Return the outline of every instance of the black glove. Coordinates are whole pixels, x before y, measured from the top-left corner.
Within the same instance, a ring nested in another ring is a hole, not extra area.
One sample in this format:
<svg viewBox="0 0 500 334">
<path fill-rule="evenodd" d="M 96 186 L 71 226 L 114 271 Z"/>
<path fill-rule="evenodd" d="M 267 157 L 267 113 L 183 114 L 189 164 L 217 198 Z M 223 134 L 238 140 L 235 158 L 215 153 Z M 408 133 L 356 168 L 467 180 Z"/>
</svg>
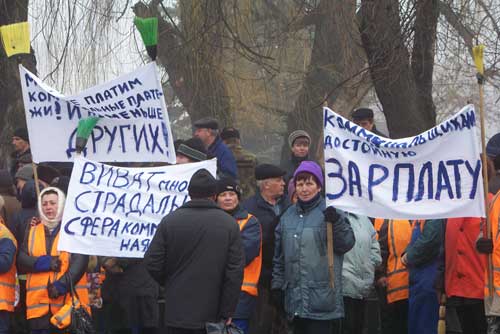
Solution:
<svg viewBox="0 0 500 334">
<path fill-rule="evenodd" d="M 476 242 L 476 248 L 479 253 L 486 254 L 491 254 L 493 251 L 493 243 L 492 239 L 485 238 L 481 237 L 483 238 L 479 238 Z"/>
<path fill-rule="evenodd" d="M 281 310 L 284 309 L 284 291 L 281 289 L 272 289 L 271 292 L 271 299 L 276 308 L 281 309 Z"/>
<path fill-rule="evenodd" d="M 324 212 L 324 215 L 325 221 L 333 223 L 337 221 L 340 217 L 335 208 L 331 206 L 328 206 Z"/>
<path fill-rule="evenodd" d="M 54 299 L 58 298 L 59 297 L 59 293 L 57 289 L 52 283 L 48 283 L 47 287 L 48 293 L 49 298 Z"/>
<path fill-rule="evenodd" d="M 56 256 L 52 256 L 50 262 L 50 271 L 57 272 L 61 271 L 60 270 L 61 264 L 61 260 Z"/>
</svg>

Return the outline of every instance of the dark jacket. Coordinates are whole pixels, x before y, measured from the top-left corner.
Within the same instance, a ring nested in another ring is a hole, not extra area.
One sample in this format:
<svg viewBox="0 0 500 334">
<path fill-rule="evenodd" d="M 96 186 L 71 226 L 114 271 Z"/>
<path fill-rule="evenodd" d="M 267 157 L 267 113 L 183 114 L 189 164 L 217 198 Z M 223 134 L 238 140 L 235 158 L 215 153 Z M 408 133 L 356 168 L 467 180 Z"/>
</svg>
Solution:
<svg viewBox="0 0 500 334">
<path fill-rule="evenodd" d="M 240 232 L 244 249 L 245 259 L 245 267 L 248 265 L 259 255 L 261 243 L 261 228 L 258 219 L 254 216 L 252 216 Z M 238 304 L 235 312 L 232 318 L 239 319 L 249 319 L 255 309 L 257 297 L 242 291 L 240 293 Z M 246 219 L 248 215 L 248 211 L 241 207 L 232 215 L 237 221 L 240 220 Z"/>
<path fill-rule="evenodd" d="M 308 155 L 302 158 L 301 158 L 294 156 L 293 153 L 292 153 L 289 159 L 282 162 L 281 167 L 286 173 L 284 177 L 285 183 L 288 184 L 288 183 L 292 178 L 295 171 L 298 167 L 302 161 L 310 160 Z"/>
<path fill-rule="evenodd" d="M 406 252 L 408 266 L 415 267 L 423 266 L 430 263 L 438 258 L 440 254 L 443 241 L 443 220 L 437 219 L 426 220 L 421 236 L 407 247 Z"/>
<path fill-rule="evenodd" d="M 117 258 L 117 264 L 123 269 L 123 273 L 116 273 L 106 272 L 106 278 L 103 282 L 101 292 L 106 311 L 106 320 L 107 329 L 111 330 L 128 329 L 136 327 L 157 327 L 159 322 L 159 311 L 158 307 L 159 285 L 150 275 L 146 270 L 143 259 L 131 258 Z M 107 257 L 100 258 L 101 264 L 108 259 Z"/>
<path fill-rule="evenodd" d="M 32 218 L 38 216 L 37 203 L 37 197 L 36 193 L 34 180 L 29 180 L 24 186 L 21 192 L 20 196 L 21 206 L 21 210 L 15 214 L 12 221 L 7 224 L 9 228 L 16 238 L 18 245 L 22 245 L 30 222 Z M 40 184 L 40 190 L 44 189 Z"/>
<path fill-rule="evenodd" d="M 334 289 L 330 284 L 330 277 L 328 265 L 327 232 L 327 223 L 324 218 L 325 202 L 323 198 L 319 197 L 312 204 L 304 208 L 299 204 L 293 205 L 284 213 L 276 230 L 276 248 L 273 262 L 272 289 L 280 289 L 284 291 L 285 297 L 285 310 L 289 319 L 296 317 L 319 320 L 327 320 L 338 319 L 344 317 L 342 286 L 343 255 L 351 249 L 355 243 L 354 234 L 347 218 L 343 215 L 336 222 L 331 222 L 333 229 L 334 275 Z"/>
<path fill-rule="evenodd" d="M 73 286 L 80 280 L 85 273 L 88 265 L 89 256 L 85 255 L 72 253 L 70 258 L 69 269 L 58 281 L 62 283 L 69 292 L 70 284 L 70 274 Z M 26 273 L 35 272 L 34 265 L 38 257 L 28 255 L 28 245 L 29 233 L 26 232 L 23 243 L 18 254 L 17 265 L 19 273 Z M 31 329 L 46 329 L 50 328 L 50 319 L 51 315 L 50 311 L 47 315 L 29 320 Z M 60 226 L 51 232 L 45 227 L 46 245 L 46 252 L 49 256 L 54 240 L 59 232 Z"/>
<path fill-rule="evenodd" d="M 242 206 L 249 211 L 248 212 L 256 217 L 261 225 L 262 229 L 262 252 L 263 254 L 261 275 L 259 281 L 261 285 L 270 286 L 272 270 L 272 261 L 274 254 L 274 242 L 275 234 L 274 232 L 278 224 L 280 215 L 284 213 L 289 204 L 287 198 L 283 197 L 277 204 L 278 215 L 270 204 L 265 201 L 258 190 L 257 193 L 252 197 L 243 202 Z"/>
<path fill-rule="evenodd" d="M 15 215 L 22 208 L 17 198 L 13 194 L 8 191 L 0 192 L 0 215 L 3 219 L 7 227 L 12 222 Z"/>
<path fill-rule="evenodd" d="M 154 279 L 165 287 L 165 325 L 173 327 L 191 329 L 203 329 L 206 322 L 213 322 L 232 316 L 236 308 L 243 278 L 244 258 L 242 242 L 238 225 L 235 220 L 221 209 L 212 201 L 204 199 L 194 199 L 163 218 L 144 258 L 146 268 Z"/>
<path fill-rule="evenodd" d="M 12 160 L 11 164 L 10 171 L 12 178 L 14 178 L 16 173 L 21 166 L 22 168 L 22 164 L 20 163 L 21 159 L 23 161 L 32 161 L 32 157 L 31 150 L 29 149 L 22 153 L 13 152 L 11 155 Z"/>
<path fill-rule="evenodd" d="M 217 158 L 217 173 L 219 176 L 224 175 L 232 177 L 234 179 L 238 179 L 238 177 L 236 161 L 233 154 L 229 148 L 223 143 L 222 139 L 218 136 L 214 142 L 208 147 L 208 156 Z"/>
<path fill-rule="evenodd" d="M 15 259 L 16 251 L 17 251 L 16 246 L 9 238 L 1 238 L 0 241 L 0 274 L 2 274 L 6 273 L 10 270 L 13 263 Z"/>
</svg>

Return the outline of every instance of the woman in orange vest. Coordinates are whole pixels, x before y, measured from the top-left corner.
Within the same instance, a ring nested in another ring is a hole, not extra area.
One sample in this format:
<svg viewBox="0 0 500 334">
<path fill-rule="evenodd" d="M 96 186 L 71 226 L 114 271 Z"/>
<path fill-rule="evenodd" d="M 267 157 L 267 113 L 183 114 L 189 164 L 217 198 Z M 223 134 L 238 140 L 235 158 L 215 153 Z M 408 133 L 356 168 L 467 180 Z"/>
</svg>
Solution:
<svg viewBox="0 0 500 334">
<path fill-rule="evenodd" d="M 0 258 L 0 334 L 6 334 L 10 333 L 9 327 L 11 314 L 14 312 L 15 303 L 16 285 L 16 259 L 17 243 L 15 238 L 6 226 L 1 216 L 0 219 L 0 254 L 2 255 Z"/>
<path fill-rule="evenodd" d="M 233 317 L 233 323 L 243 330 L 245 334 L 248 334 L 249 320 L 256 306 L 258 291 L 257 286 L 260 276 L 262 261 L 262 246 L 261 227 L 257 218 L 250 214 L 238 204 L 242 195 L 240 188 L 234 180 L 228 177 L 224 177 L 217 182 L 217 203 L 222 209 L 235 218 L 239 226 L 244 248 L 245 260 L 245 265 L 243 281 L 237 307 Z"/>
<path fill-rule="evenodd" d="M 47 187 L 40 193 L 38 203 L 40 218 L 40 223 L 32 226 L 26 236 L 19 253 L 18 264 L 20 271 L 27 273 L 27 296 L 26 300 L 28 321 L 33 334 L 43 334 L 64 333 L 59 329 L 69 325 L 68 311 L 63 313 L 65 305 L 71 302 L 70 293 L 70 279 L 73 283 L 81 304 L 88 306 L 88 297 L 87 282 L 85 272 L 87 268 L 88 260 L 88 255 L 73 254 L 57 250 L 61 222 L 65 199 L 64 193 L 57 188 Z"/>
</svg>

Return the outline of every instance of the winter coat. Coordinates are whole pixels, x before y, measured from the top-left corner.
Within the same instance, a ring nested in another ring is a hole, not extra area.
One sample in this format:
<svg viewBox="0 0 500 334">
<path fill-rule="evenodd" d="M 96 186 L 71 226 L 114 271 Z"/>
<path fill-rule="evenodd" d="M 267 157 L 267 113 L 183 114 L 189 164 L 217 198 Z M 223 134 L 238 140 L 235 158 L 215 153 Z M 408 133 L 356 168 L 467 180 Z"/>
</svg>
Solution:
<svg viewBox="0 0 500 334">
<path fill-rule="evenodd" d="M 310 160 L 308 156 L 303 157 L 301 158 L 297 157 L 292 154 L 291 154 L 290 158 L 286 160 L 282 161 L 281 166 L 280 166 L 286 173 L 284 177 L 285 183 L 288 184 L 288 183 L 293 177 L 293 175 L 295 171 L 298 167 L 302 161 Z"/>
<path fill-rule="evenodd" d="M 424 225 L 421 236 L 414 242 L 409 245 L 406 251 L 408 267 L 419 267 L 424 266 L 437 260 L 440 254 L 443 238 L 442 239 L 443 231 L 443 221 L 438 219 L 436 220 L 427 220 Z"/>
<path fill-rule="evenodd" d="M 285 310 L 289 319 L 296 317 L 318 320 L 329 320 L 342 318 L 344 314 L 342 291 L 342 277 L 343 255 L 354 246 L 355 240 L 353 232 L 348 221 L 344 216 L 333 223 L 334 269 L 334 290 L 330 284 L 327 249 L 327 223 L 324 219 L 325 200 L 319 197 L 314 204 L 304 211 L 299 204 L 292 206 L 284 213 L 276 230 L 276 247 L 273 262 L 273 268 L 272 289 L 284 289 L 285 301 Z"/>
<path fill-rule="evenodd" d="M 13 152 L 11 155 L 12 160 L 11 161 L 10 172 L 13 179 L 15 178 L 15 176 L 16 172 L 25 164 L 21 164 L 20 161 L 32 161 L 32 157 L 31 150 L 29 149 L 22 153 Z"/>
<path fill-rule="evenodd" d="M 13 220 L 16 213 L 21 209 L 21 205 L 15 196 L 8 192 L 0 193 L 0 215 L 3 219 L 6 225 L 9 226 Z"/>
<path fill-rule="evenodd" d="M 344 258 L 342 275 L 343 295 L 355 299 L 365 299 L 369 294 L 374 282 L 374 276 L 375 268 L 380 265 L 382 261 L 380 253 L 380 246 L 376 237 L 376 232 L 369 218 L 365 216 L 346 213 L 355 237 L 355 245 L 350 251 L 344 254 Z"/>
<path fill-rule="evenodd" d="M 212 201 L 204 199 L 193 199 L 163 218 L 144 258 L 146 268 L 154 279 L 165 287 L 165 325 L 172 327 L 194 329 L 204 328 L 206 322 L 215 322 L 232 316 L 236 308 L 243 278 L 244 260 L 243 248 L 238 223 Z"/>
<path fill-rule="evenodd" d="M 445 290 L 448 297 L 460 297 L 478 299 L 483 299 L 484 295 L 484 276 L 486 264 L 486 256 L 477 252 L 475 248 L 475 243 L 480 231 L 481 218 L 449 218 L 446 223 L 445 246 L 445 269 Z"/>
<path fill-rule="evenodd" d="M 244 250 L 245 260 L 245 267 L 253 261 L 259 255 L 261 243 L 261 228 L 259 222 L 255 216 L 252 216 L 241 231 L 241 236 Z M 249 294 L 241 290 L 235 313 L 234 312 L 233 318 L 238 319 L 249 319 L 255 309 L 257 297 Z M 240 207 L 232 216 L 237 220 L 247 219 L 248 212 Z"/>
<path fill-rule="evenodd" d="M 243 202 L 242 206 L 251 214 L 257 218 L 262 228 L 262 267 L 259 285 L 270 286 L 272 270 L 272 264 L 274 253 L 274 246 L 275 230 L 279 220 L 279 216 L 285 212 L 289 205 L 287 197 L 281 197 L 274 209 L 272 205 L 265 201 L 258 190 L 257 193 L 252 197 Z"/>
<path fill-rule="evenodd" d="M 106 323 L 107 329 L 111 330 L 150 327 L 157 327 L 159 323 L 158 299 L 159 295 L 159 285 L 146 270 L 143 259 L 127 258 L 117 258 L 117 264 L 123 269 L 123 273 L 114 273 L 106 272 L 106 278 L 103 283 L 101 290 L 103 302 L 106 306 L 106 311 L 107 319 Z M 103 263 L 109 258 L 100 258 Z"/>
<path fill-rule="evenodd" d="M 218 176 L 224 175 L 229 176 L 235 179 L 238 179 L 238 175 L 236 161 L 230 149 L 225 145 L 220 137 L 217 137 L 213 143 L 209 146 L 207 152 L 210 157 L 217 157 L 217 172 Z"/>
<path fill-rule="evenodd" d="M 34 180 L 28 180 L 24 186 L 19 197 L 21 202 L 21 210 L 15 214 L 12 221 L 7 223 L 9 228 L 16 238 L 18 245 L 22 245 L 30 223 L 33 217 L 38 217 L 37 202 L 37 197 L 35 188 L 35 184 Z M 44 186 L 40 185 L 40 190 L 42 190 Z"/>
</svg>

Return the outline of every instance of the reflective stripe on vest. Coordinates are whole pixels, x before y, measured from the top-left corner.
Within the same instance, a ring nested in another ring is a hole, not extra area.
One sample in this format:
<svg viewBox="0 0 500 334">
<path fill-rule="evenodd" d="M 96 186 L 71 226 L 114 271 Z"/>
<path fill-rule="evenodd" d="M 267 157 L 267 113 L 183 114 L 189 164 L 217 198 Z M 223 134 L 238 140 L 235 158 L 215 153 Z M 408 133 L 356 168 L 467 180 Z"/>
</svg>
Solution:
<svg viewBox="0 0 500 334">
<path fill-rule="evenodd" d="M 408 271 L 405 266 L 401 263 L 401 255 L 409 244 L 411 239 L 412 227 L 408 220 L 388 220 L 388 242 L 389 254 L 387 264 L 387 302 L 392 303 L 401 300 L 407 299 L 409 295 L 408 287 L 409 285 L 409 276 Z"/>
<path fill-rule="evenodd" d="M 69 293 L 54 299 L 49 298 L 48 293 L 47 286 L 49 282 L 53 282 L 60 279 L 69 269 L 70 254 L 63 251 L 58 253 L 57 248 L 59 237 L 59 232 L 54 239 L 50 254 L 52 256 L 58 256 L 61 261 L 61 267 L 59 272 L 51 272 L 29 273 L 27 277 L 26 289 L 27 293 L 26 303 L 27 307 L 27 319 L 42 317 L 50 312 L 55 315 L 65 304 L 65 298 L 70 301 Z M 39 224 L 30 229 L 28 243 L 28 255 L 37 257 L 46 255 L 46 244 L 45 229 L 43 224 Z M 75 287 L 75 290 L 84 305 L 88 305 L 88 300 L 87 279 L 85 273 Z"/>
<path fill-rule="evenodd" d="M 13 312 L 15 304 L 16 278 L 16 256 L 14 255 L 13 263 L 11 265 L 10 269 L 6 273 L 0 274 L 0 311 L 6 311 Z M 12 241 L 17 251 L 17 242 L 14 236 L 4 224 L 3 220 L 0 217 L 0 239 L 8 239 Z"/>
<path fill-rule="evenodd" d="M 491 230 L 493 238 L 493 246 L 494 246 L 492 255 L 493 273 L 493 287 L 496 292 L 500 297 L 500 240 L 499 236 L 500 228 L 499 230 L 500 218 L 500 190 L 494 197 L 490 203 L 488 210 L 488 214 L 491 224 Z M 488 268 L 486 268 L 485 273 L 485 287 L 484 292 L 485 296 L 489 296 L 488 281 L 488 273 L 487 275 Z"/>
<path fill-rule="evenodd" d="M 244 275 L 241 290 L 253 296 L 258 296 L 258 290 L 257 285 L 260 277 L 262 262 L 262 239 L 261 237 L 259 255 L 250 262 L 244 269 Z M 245 226 L 248 222 L 253 216 L 249 214 L 245 219 L 237 220 L 241 232 Z M 261 228 L 259 223 L 260 230 Z M 260 233 L 262 234 L 262 230 Z"/>
</svg>

